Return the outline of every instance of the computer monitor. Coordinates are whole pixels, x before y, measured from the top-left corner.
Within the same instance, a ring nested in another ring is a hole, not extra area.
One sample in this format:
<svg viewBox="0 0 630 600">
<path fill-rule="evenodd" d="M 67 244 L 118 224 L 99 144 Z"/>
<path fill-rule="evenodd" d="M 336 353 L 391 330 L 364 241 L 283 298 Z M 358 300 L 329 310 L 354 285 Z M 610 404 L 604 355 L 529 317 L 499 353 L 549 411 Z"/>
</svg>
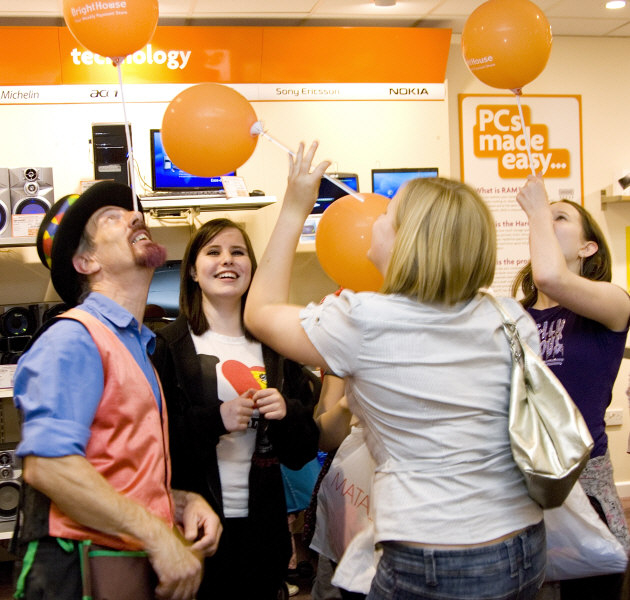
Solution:
<svg viewBox="0 0 630 600">
<path fill-rule="evenodd" d="M 146 304 L 162 308 L 164 317 L 176 317 L 179 313 L 179 297 L 181 260 L 171 260 L 166 262 L 163 266 L 156 268 L 150 285 Z"/>
<path fill-rule="evenodd" d="M 150 129 L 152 188 L 154 192 L 182 192 L 194 190 L 199 191 L 207 191 L 211 193 L 221 192 L 223 188 L 220 176 L 212 177 L 201 177 L 190 174 L 180 169 L 174 165 L 164 150 L 159 129 Z M 236 175 L 235 171 L 224 175 Z"/>
<path fill-rule="evenodd" d="M 432 167 L 430 168 L 406 168 L 384 169 L 372 169 L 372 192 L 391 198 L 394 196 L 402 184 L 411 179 L 420 178 L 430 178 L 438 176 L 438 167 Z"/>
<path fill-rule="evenodd" d="M 322 177 L 318 193 L 318 198 L 312 210 L 311 214 L 321 214 L 334 201 L 343 196 L 348 195 L 346 191 L 328 179 Z M 328 176 L 343 183 L 353 190 L 359 192 L 359 186 L 358 175 L 354 173 L 328 173 Z"/>
</svg>

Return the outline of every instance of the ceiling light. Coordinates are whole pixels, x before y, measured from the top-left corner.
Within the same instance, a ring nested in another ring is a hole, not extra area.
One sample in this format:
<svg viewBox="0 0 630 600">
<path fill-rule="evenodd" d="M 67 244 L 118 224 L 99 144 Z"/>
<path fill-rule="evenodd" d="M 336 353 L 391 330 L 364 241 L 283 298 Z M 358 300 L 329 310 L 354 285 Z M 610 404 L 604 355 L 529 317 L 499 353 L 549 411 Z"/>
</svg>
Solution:
<svg viewBox="0 0 630 600">
<path fill-rule="evenodd" d="M 625 0 L 609 0 L 605 5 L 607 9 L 618 9 L 623 8 L 627 5 Z"/>
<path fill-rule="evenodd" d="M 393 6 L 396 4 L 396 0 L 374 0 L 374 4 L 377 6 Z"/>
</svg>

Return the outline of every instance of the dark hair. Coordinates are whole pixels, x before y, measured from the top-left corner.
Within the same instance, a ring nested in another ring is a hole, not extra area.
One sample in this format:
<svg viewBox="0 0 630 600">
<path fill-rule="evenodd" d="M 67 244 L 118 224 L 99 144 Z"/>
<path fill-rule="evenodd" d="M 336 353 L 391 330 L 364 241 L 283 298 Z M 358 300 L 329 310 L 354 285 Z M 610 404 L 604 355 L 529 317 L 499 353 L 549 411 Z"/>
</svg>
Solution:
<svg viewBox="0 0 630 600">
<path fill-rule="evenodd" d="M 586 241 L 594 241 L 598 247 L 597 251 L 592 255 L 583 259 L 581 271 L 581 276 L 594 281 L 612 281 L 612 263 L 610 251 L 601 229 L 590 213 L 579 204 L 568 200 L 561 200 L 560 202 L 570 205 L 576 209 L 580 216 L 583 234 Z M 526 308 L 533 306 L 537 302 L 538 291 L 534 283 L 531 262 L 528 262 L 518 273 L 512 285 L 512 295 L 516 297 L 520 289 L 524 296 L 520 303 Z"/>
<path fill-rule="evenodd" d="M 206 245 L 223 230 L 232 228 L 237 230 L 242 234 L 251 263 L 251 273 L 252 279 L 257 267 L 257 263 L 250 239 L 243 226 L 225 218 L 218 218 L 207 222 L 199 228 L 189 242 L 182 261 L 180 276 L 180 292 L 179 296 L 180 312 L 187 320 L 194 335 L 201 335 L 210 328 L 202 307 L 202 292 L 197 282 L 192 279 L 191 272 L 195 265 L 199 252 Z M 241 298 L 241 321 L 247 339 L 253 340 L 254 338 L 244 325 L 243 313 L 249 287 Z"/>
</svg>

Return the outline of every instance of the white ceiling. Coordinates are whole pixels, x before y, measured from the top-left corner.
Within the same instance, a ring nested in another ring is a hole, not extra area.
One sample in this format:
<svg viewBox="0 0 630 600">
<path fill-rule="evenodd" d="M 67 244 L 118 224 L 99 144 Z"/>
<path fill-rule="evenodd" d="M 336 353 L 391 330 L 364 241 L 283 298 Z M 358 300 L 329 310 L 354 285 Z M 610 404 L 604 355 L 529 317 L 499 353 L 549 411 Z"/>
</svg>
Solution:
<svg viewBox="0 0 630 600">
<path fill-rule="evenodd" d="M 159 0 L 161 25 L 210 25 L 361 26 L 424 27 L 452 28 L 454 34 L 460 34 L 467 18 L 484 0 L 398 0 L 395 7 L 376 7 L 371 0 Z M 551 22 L 553 36 L 591 36 L 630 37 L 630 0 L 627 7 L 617 10 L 609 10 L 604 7 L 605 0 L 537 0 L 537 4 Z M 63 25 L 62 11 L 63 0 L 0 0 L 0 25 Z"/>
</svg>

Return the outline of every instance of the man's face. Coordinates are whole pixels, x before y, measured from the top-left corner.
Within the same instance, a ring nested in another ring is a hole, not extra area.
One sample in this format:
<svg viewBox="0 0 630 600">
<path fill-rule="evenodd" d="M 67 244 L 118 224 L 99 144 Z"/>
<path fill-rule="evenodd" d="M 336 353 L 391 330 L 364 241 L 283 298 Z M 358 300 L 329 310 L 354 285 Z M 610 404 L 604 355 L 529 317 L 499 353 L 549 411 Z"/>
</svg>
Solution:
<svg viewBox="0 0 630 600">
<path fill-rule="evenodd" d="M 95 212 L 86 225 L 86 230 L 92 241 L 93 247 L 92 255 L 102 267 L 114 271 L 134 266 L 154 268 L 163 264 L 166 258 L 166 251 L 164 247 L 152 241 L 149 231 L 146 227 L 142 213 L 129 211 L 115 206 L 106 206 Z"/>
</svg>

